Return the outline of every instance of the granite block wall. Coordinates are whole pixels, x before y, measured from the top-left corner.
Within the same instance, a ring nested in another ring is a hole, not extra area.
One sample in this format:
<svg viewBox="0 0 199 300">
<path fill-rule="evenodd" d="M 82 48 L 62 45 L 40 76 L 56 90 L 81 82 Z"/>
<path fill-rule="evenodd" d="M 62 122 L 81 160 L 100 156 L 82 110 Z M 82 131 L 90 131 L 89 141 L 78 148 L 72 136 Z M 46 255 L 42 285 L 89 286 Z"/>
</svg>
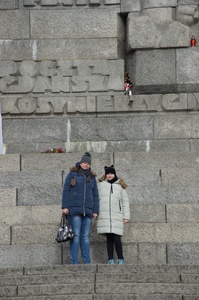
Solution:
<svg viewBox="0 0 199 300">
<path fill-rule="evenodd" d="M 14 0 L 8 0 L 0 2 L 0 98 L 4 141 L 8 155 L 1 156 L 0 171 L 0 266 L 26 266 L 30 264 L 53 265 L 69 262 L 68 245 L 57 245 L 54 240 L 60 216 L 60 200 L 64 178 L 73 161 L 77 161 L 84 151 L 91 151 L 95 162 L 93 166 L 101 176 L 105 164 L 116 164 L 119 175 L 127 181 L 132 213 L 132 218 L 124 237 L 124 249 L 127 261 L 136 264 L 198 264 L 199 253 L 198 248 L 199 239 L 198 230 L 198 154 L 199 129 L 198 125 L 199 93 L 198 59 L 199 5 L 198 0 Z M 91 259 L 96 263 L 106 262 L 105 241 L 102 237 L 96 237 L 96 228 L 94 223 L 92 234 Z M 129 71 L 133 86 L 133 95 L 124 95 L 124 72 Z M 60 147 L 66 150 L 66 154 L 39 154 L 45 150 Z M 190 39 L 194 35 L 197 41 L 196 47 L 190 47 Z M 8 210 L 8 203 L 14 213 Z"/>
</svg>

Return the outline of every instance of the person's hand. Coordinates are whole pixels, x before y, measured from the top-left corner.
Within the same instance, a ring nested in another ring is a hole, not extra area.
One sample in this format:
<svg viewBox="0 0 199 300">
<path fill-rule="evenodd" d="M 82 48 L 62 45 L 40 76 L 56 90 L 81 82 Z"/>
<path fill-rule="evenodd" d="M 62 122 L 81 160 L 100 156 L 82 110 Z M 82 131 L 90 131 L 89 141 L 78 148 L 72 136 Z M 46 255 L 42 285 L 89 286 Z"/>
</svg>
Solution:
<svg viewBox="0 0 199 300">
<path fill-rule="evenodd" d="M 96 219 L 97 219 L 98 215 L 99 214 L 93 213 L 93 218 Z"/>
<path fill-rule="evenodd" d="M 64 214 L 68 214 L 68 208 L 63 208 L 62 211 Z"/>
<path fill-rule="evenodd" d="M 125 224 L 129 222 L 129 220 L 127 219 L 123 219 L 123 223 Z"/>
</svg>

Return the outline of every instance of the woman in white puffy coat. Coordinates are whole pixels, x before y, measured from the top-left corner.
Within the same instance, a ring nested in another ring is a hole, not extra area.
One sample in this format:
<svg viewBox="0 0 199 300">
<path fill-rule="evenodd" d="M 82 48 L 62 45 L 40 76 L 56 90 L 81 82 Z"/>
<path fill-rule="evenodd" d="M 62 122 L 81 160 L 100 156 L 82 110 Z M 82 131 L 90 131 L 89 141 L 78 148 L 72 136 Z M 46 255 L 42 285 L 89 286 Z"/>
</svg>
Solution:
<svg viewBox="0 0 199 300">
<path fill-rule="evenodd" d="M 108 264 L 114 264 L 114 246 L 118 257 L 118 264 L 124 264 L 123 250 L 121 238 L 123 234 L 123 229 L 124 225 L 129 221 L 130 217 L 129 199 L 126 190 L 127 185 L 125 184 L 123 180 L 117 177 L 115 169 L 113 165 L 109 167 L 105 166 L 105 175 L 99 179 L 99 200 L 100 198 L 99 207 L 99 215 L 97 221 L 97 234 L 106 234 L 107 240 L 107 244 Z"/>
</svg>

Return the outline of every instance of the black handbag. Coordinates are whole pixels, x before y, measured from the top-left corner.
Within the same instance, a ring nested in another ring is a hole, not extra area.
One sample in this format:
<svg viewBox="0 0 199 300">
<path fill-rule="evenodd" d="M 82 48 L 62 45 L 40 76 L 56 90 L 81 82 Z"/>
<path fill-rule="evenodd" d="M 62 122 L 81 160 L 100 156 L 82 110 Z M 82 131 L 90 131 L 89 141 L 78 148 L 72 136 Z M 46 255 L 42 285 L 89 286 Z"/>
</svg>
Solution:
<svg viewBox="0 0 199 300">
<path fill-rule="evenodd" d="M 68 222 L 67 215 L 63 214 L 62 214 L 59 228 L 57 234 L 56 238 L 55 238 L 58 243 L 65 242 L 70 240 L 74 237 L 74 233 L 71 226 Z"/>
</svg>

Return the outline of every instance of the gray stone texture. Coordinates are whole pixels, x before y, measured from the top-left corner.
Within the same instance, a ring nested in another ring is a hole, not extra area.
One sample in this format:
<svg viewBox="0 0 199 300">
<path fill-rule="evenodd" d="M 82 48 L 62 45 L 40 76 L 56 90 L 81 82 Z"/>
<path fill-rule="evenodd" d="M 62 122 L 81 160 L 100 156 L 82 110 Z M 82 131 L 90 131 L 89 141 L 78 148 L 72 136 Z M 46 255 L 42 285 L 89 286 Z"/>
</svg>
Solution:
<svg viewBox="0 0 199 300">
<path fill-rule="evenodd" d="M 161 181 L 163 186 L 185 186 L 194 187 L 198 186 L 198 175 L 199 169 L 197 168 L 180 168 L 176 169 L 172 168 L 164 168 L 162 169 L 161 170 Z"/>
<path fill-rule="evenodd" d="M 21 156 L 21 167 L 22 171 L 29 170 L 52 170 L 50 169 L 65 171 L 66 173 L 69 172 L 70 168 L 74 166 L 76 163 L 80 161 L 83 154 L 86 150 L 84 151 L 78 151 L 71 153 L 44 153 L 25 155 L 25 154 Z M 91 153 L 92 159 L 92 166 L 91 168 L 96 172 L 101 170 L 101 164 L 102 160 L 105 164 L 111 164 L 113 160 L 113 157 L 111 152 L 107 153 L 97 153 L 93 152 Z"/>
<path fill-rule="evenodd" d="M 179 204 L 169 204 L 171 205 L 167 205 L 167 222 L 170 223 L 175 223 L 179 222 L 186 223 L 197 223 L 198 221 L 199 208 L 197 204 L 193 205 L 194 204 L 183 204 L 185 205 Z"/>
<path fill-rule="evenodd" d="M 141 14 L 135 13 L 129 13 L 127 20 L 127 36 L 128 40 L 127 45 L 129 51 L 135 49 L 165 48 L 182 47 L 188 47 L 189 43 L 190 35 L 189 28 L 183 24 L 175 21 L 174 17 L 174 13 L 173 8 L 169 7 L 167 8 L 155 8 L 145 11 Z"/>
<path fill-rule="evenodd" d="M 168 257 L 168 264 L 171 265 L 193 265 L 198 264 L 199 254 L 199 250 L 198 252 L 199 246 L 198 248 L 199 244 L 197 243 L 191 243 L 181 242 L 183 243 L 175 244 L 170 243 L 167 245 Z"/>
<path fill-rule="evenodd" d="M 29 24 L 30 20 L 28 11 L 11 10 L 7 11 L 5 10 L 1 10 L 0 13 L 1 26 L 0 27 L 0 39 L 2 40 L 17 39 L 27 39 L 30 37 L 29 34 L 30 27 Z"/>
<path fill-rule="evenodd" d="M 11 189 L 7 188 L 9 189 L 0 189 L 0 206 L 2 209 L 2 206 L 9 207 L 15 206 L 16 204 L 16 189 Z"/>
<path fill-rule="evenodd" d="M 164 152 L 176 151 L 183 152 L 183 151 L 190 152 L 190 147 L 194 153 L 196 151 L 197 143 L 192 143 L 191 139 L 190 141 L 185 139 L 179 140 L 167 139 L 169 140 L 144 140 L 122 141 L 107 141 L 95 142 L 89 141 L 75 142 L 65 143 L 64 141 L 59 143 L 59 146 L 65 149 L 70 152 L 83 151 L 81 152 L 90 151 L 95 151 L 99 153 L 102 153 L 106 151 L 114 152 L 115 151 L 125 151 L 143 152 L 147 151 Z M 9 141 L 11 142 L 6 143 L 7 147 L 7 153 L 24 153 L 28 154 L 41 152 L 48 149 L 57 148 L 57 141 L 50 142 L 32 143 L 26 143 L 20 142 L 20 143 Z"/>
<path fill-rule="evenodd" d="M 176 59 L 175 50 L 171 49 L 164 50 L 158 50 L 140 51 L 136 51 L 134 55 L 133 59 L 129 66 L 131 71 L 133 65 L 132 75 L 132 79 L 137 89 L 142 91 L 142 94 L 146 90 L 149 92 L 156 91 L 157 94 L 161 89 L 165 93 L 170 92 L 174 92 L 176 88 L 176 67 L 175 69 Z M 132 63 L 136 60 L 135 64 Z M 150 75 L 153 74 L 153 76 Z"/>
<path fill-rule="evenodd" d="M 86 39 L 74 39 L 49 39 L 47 44 L 45 40 L 36 39 L 32 40 L 25 39 L 13 40 L 5 40 L 0 43 L 0 60 L 12 60 L 16 61 L 29 60 L 36 60 L 57 59 L 61 58 L 66 59 L 106 59 L 118 59 L 119 55 L 118 51 L 119 41 L 115 38 Z"/>
<path fill-rule="evenodd" d="M 6 171 L 0 173 L 0 188 L 21 188 L 34 186 L 35 187 L 39 187 L 47 185 L 60 185 L 61 187 L 62 181 L 62 175 L 60 170 L 60 172 L 56 171 L 52 172 L 42 171 L 29 171 L 24 172 L 10 171 L 6 172 Z"/>
<path fill-rule="evenodd" d="M 120 172 L 120 168 L 122 170 L 126 168 L 128 164 L 133 168 L 143 168 L 147 166 L 149 168 L 156 169 L 160 169 L 165 167 L 167 168 L 171 167 L 172 168 L 180 168 L 180 167 L 184 168 L 199 167 L 199 156 L 198 152 L 186 153 L 187 152 L 181 153 L 177 152 L 179 151 L 174 152 L 168 151 L 164 153 L 158 153 L 154 151 L 154 152 L 137 153 L 129 151 L 126 152 L 124 151 L 120 152 L 115 152 L 114 157 L 115 163 L 118 167 Z"/>
<path fill-rule="evenodd" d="M 39 0 L 41 1 L 33 0 L 23 0 L 23 3 L 24 7 L 39 8 L 60 8 L 60 6 L 64 8 L 85 8 L 96 7 L 94 8 L 102 7 L 106 6 L 108 8 L 109 6 L 119 7 L 121 0 L 102 0 L 104 1 L 96 0 L 49 0 Z"/>
<path fill-rule="evenodd" d="M 8 155 L 1 155 L 0 158 L 0 171 L 20 171 L 20 155 L 18 154 L 10 154 Z"/>
<path fill-rule="evenodd" d="M 9 114 L 10 117 L 14 117 L 17 115 L 38 115 L 36 116 L 55 114 L 66 115 L 73 115 L 78 112 L 85 113 L 103 113 L 108 112 L 112 113 L 131 112 L 145 112 L 188 111 L 194 111 L 199 110 L 199 94 L 197 93 L 168 94 L 162 95 L 158 94 L 148 95 L 134 95 L 129 98 L 120 93 L 113 93 L 109 95 L 99 94 L 97 96 L 93 95 L 88 96 L 83 93 L 79 94 L 75 94 L 72 96 L 55 96 L 57 97 L 50 96 L 48 97 L 44 96 L 38 97 L 37 95 L 31 96 L 1 96 L 0 100 L 1 100 L 2 115 Z M 61 90 L 57 88 L 58 94 Z"/>
<path fill-rule="evenodd" d="M 133 2 L 130 0 L 124 0 L 126 1 L 121 1 L 121 12 L 124 13 L 133 12 L 137 11 L 136 12 L 141 10 L 141 7 L 140 0 L 134 0 Z"/>
<path fill-rule="evenodd" d="M 154 128 L 155 130 L 154 135 L 155 139 L 163 139 L 161 138 L 168 139 L 176 139 L 187 138 L 185 139 L 193 138 L 197 138 L 198 136 L 198 119 L 197 115 L 178 115 L 174 116 L 170 115 L 170 116 L 155 117 L 154 120 Z"/>
<path fill-rule="evenodd" d="M 178 89 L 182 92 L 187 92 L 193 90 L 196 92 L 198 91 L 198 83 L 197 79 L 198 75 L 198 54 L 199 56 L 198 48 L 194 47 L 192 47 L 188 49 L 177 49 L 176 52 L 176 63 L 177 65 L 176 70 L 176 74 Z"/>
<path fill-rule="evenodd" d="M 197 266 L 190 267 L 186 266 L 169 266 L 165 265 L 159 266 L 130 265 L 120 266 L 109 266 L 106 264 L 99 264 L 86 268 L 82 265 L 76 266 L 72 266 L 68 265 L 64 266 L 44 267 L 24 267 L 24 273 L 22 274 L 6 274 L 8 269 L 5 268 L 5 274 L 0 278 L 0 282 L 3 299 L 18 295 L 17 299 L 23 300 L 28 299 L 34 300 L 38 299 L 45 300 L 46 296 L 49 299 L 57 299 L 58 288 L 61 288 L 61 296 L 59 292 L 59 299 L 78 300 L 82 299 L 109 300 L 118 299 L 127 300 L 180 300 L 184 299 L 189 300 L 197 300 L 198 289 L 197 274 L 198 270 Z M 80 290 L 74 294 L 74 289 L 72 292 L 72 284 L 78 287 Z M 89 287 L 83 290 L 83 284 Z M 66 292 L 66 284 L 64 278 L 68 285 L 68 289 Z M 92 290 L 95 285 L 98 290 Z M 6 282 L 6 286 L 3 288 L 4 282 Z M 39 291 L 43 295 L 38 295 Z M 11 289 L 14 286 L 16 290 Z M 79 291 L 83 293 L 79 295 Z M 190 282 L 191 277 L 193 281 Z"/>
<path fill-rule="evenodd" d="M 21 141 L 23 143 L 30 143 L 34 140 L 35 143 L 45 142 L 54 143 L 55 139 L 57 144 L 64 142 L 76 142 L 85 141 L 91 141 L 95 142 L 102 141 L 119 141 L 143 139 L 151 139 L 153 136 L 153 118 L 150 116 L 143 116 L 141 120 L 138 116 L 129 117 L 125 117 L 125 123 L 123 117 L 116 117 L 86 118 L 63 118 L 61 117 L 45 119 L 5 119 L 3 122 L 4 143 L 17 142 Z M 111 129 L 114 128 L 114 131 Z"/>
<path fill-rule="evenodd" d="M 35 206 L 18 206 L 12 207 L 12 209 L 13 213 L 11 214 L 7 207 L 1 207 L 0 216 L 1 216 L 0 221 L 0 225 L 6 224 L 12 226 L 12 225 L 21 226 L 25 229 L 25 225 L 29 225 L 32 226 L 37 224 L 37 226 L 41 225 L 41 226 L 45 224 L 46 228 L 48 223 L 49 224 L 58 226 L 60 222 L 61 214 L 61 199 L 59 199 L 59 204 L 55 205 L 42 205 L 42 204 Z M 55 234 L 57 230 L 55 230 L 55 232 L 53 227 L 51 231 L 52 232 L 51 236 L 55 236 Z"/>
<path fill-rule="evenodd" d="M 31 244 L 32 245 L 1 245 L 0 248 L 0 263 L 1 267 L 14 267 L 12 266 L 20 267 L 24 266 L 43 265 L 50 265 L 61 264 L 61 249 L 60 245 L 48 245 L 48 247 L 45 243 L 44 245 L 40 244 L 35 245 Z"/>
<path fill-rule="evenodd" d="M 118 91 L 123 88 L 124 62 L 123 60 L 111 60 L 107 62 L 105 60 L 69 61 L 62 60 L 52 61 L 45 61 L 38 62 L 28 61 L 23 61 L 17 64 L 16 62 L 6 61 L 0 62 L 0 67 L 2 67 L 0 75 L 3 77 L 0 82 L 0 89 L 2 93 L 14 94 L 27 93 L 33 92 L 33 94 L 49 92 L 55 93 L 83 92 L 87 92 L 115 90 Z M 23 99 L 19 98 L 19 101 L 23 103 Z M 96 80 L 98 81 L 98 85 L 95 84 Z"/>
<path fill-rule="evenodd" d="M 5 224 L 1 224 L 0 227 L 0 245 L 9 245 L 10 243 L 10 226 L 6 224 L 4 225 Z"/>
<path fill-rule="evenodd" d="M 157 1 L 149 0 L 140 0 L 141 4 L 141 8 L 144 9 L 160 7 L 173 7 L 177 6 L 178 2 L 178 0 L 155 0 Z"/>
<path fill-rule="evenodd" d="M 191 26 L 198 22 L 198 2 L 197 5 L 178 5 L 176 9 L 176 20 L 186 25 Z"/>
<path fill-rule="evenodd" d="M 99 10 L 84 10 L 80 12 L 78 11 L 63 11 L 47 10 L 45 11 L 41 10 L 37 11 L 32 10 L 30 13 L 31 23 L 31 33 L 30 38 L 35 39 L 47 39 L 56 37 L 57 38 L 85 38 L 112 38 L 117 37 L 118 31 L 118 18 L 117 14 L 120 10 L 115 9 L 110 11 L 106 10 L 101 11 Z"/>
<path fill-rule="evenodd" d="M 62 188 L 60 188 L 60 186 L 53 185 L 53 186 L 42 187 L 38 188 L 34 187 L 22 188 L 18 189 L 17 200 L 17 205 L 20 206 L 27 206 L 48 205 L 60 205 L 61 198 L 62 194 Z M 8 207 L 8 200 L 7 202 L 6 201 Z M 16 199 L 15 202 L 16 204 Z"/>
<path fill-rule="evenodd" d="M 163 223 L 166 221 L 165 216 L 165 205 L 148 205 L 144 204 L 146 205 L 131 205 L 131 222 L 134 223 Z"/>
<path fill-rule="evenodd" d="M 3 133 L 8 155 L 0 155 L 0 266 L 4 268 L 0 273 L 0 299 L 35 300 L 57 299 L 92 300 L 195 300 L 199 293 L 198 267 L 199 249 L 198 203 L 199 199 L 198 174 L 198 134 L 199 87 L 198 80 L 198 46 L 190 48 L 190 39 L 193 33 L 198 41 L 198 1 L 190 0 L 86 0 L 25 0 L 13 1 L 7 0 L 0 3 L 0 98 L 3 121 Z M 118 176 L 123 178 L 128 185 L 127 191 L 130 200 L 131 220 L 126 226 L 122 237 L 125 266 L 107 266 L 106 237 L 97 235 L 96 223 L 93 219 L 91 234 L 91 265 L 85 267 L 82 263 L 77 266 L 70 265 L 69 243 L 57 244 L 55 238 L 61 215 L 61 198 L 64 179 L 69 170 L 86 150 L 92 153 L 92 169 L 97 172 L 98 178 L 104 173 L 104 165 L 115 165 Z M 129 69 L 133 84 L 133 96 L 124 95 L 123 87 L 125 69 Z M 60 147 L 67 150 L 64 154 L 40 154 L 45 150 Z M 17 265 L 19 270 L 10 270 Z M 44 267 L 30 268 L 37 265 Z"/>
<path fill-rule="evenodd" d="M 178 4 L 182 4 L 193 5 L 197 5 L 198 4 L 198 0 L 178 0 Z"/>
<path fill-rule="evenodd" d="M 59 295 L 63 295 L 72 294 L 74 291 L 74 284 L 68 284 L 63 284 L 56 285 L 56 284 L 35 285 L 29 285 L 19 286 L 18 291 L 18 295 L 21 296 L 46 295 L 50 295 L 59 293 Z M 80 283 L 75 285 L 76 294 L 89 294 L 87 295 L 94 293 L 94 285 L 89 282 L 88 284 Z"/>
<path fill-rule="evenodd" d="M 133 224 L 129 224 L 126 226 L 123 238 L 125 242 L 142 243 L 199 243 L 198 223 L 159 223 L 135 223 Z"/>
<path fill-rule="evenodd" d="M 12 9 L 16 9 L 17 7 L 17 1 L 15 0 L 1 0 L 0 7 L 1 10 L 5 10 L 3 9 L 7 10 Z"/>
<path fill-rule="evenodd" d="M 184 204 L 188 203 L 193 204 L 197 204 L 199 200 L 199 189 L 196 185 L 196 187 L 192 186 L 174 186 L 176 187 L 170 186 L 151 186 L 147 187 L 147 186 L 143 187 L 135 186 L 128 186 L 127 190 L 131 203 L 138 204 L 146 205 L 149 204 Z"/>
<path fill-rule="evenodd" d="M 41 243 L 44 245 L 54 244 L 57 231 L 57 226 L 55 225 L 48 224 L 48 226 L 45 224 L 38 225 L 34 224 L 34 226 L 33 226 L 29 224 L 24 226 L 20 225 L 13 225 L 12 228 L 12 233 L 11 237 L 12 241 L 12 245 L 26 245 L 35 244 L 37 245 Z M 54 235 L 52 234 L 54 231 Z"/>
</svg>

